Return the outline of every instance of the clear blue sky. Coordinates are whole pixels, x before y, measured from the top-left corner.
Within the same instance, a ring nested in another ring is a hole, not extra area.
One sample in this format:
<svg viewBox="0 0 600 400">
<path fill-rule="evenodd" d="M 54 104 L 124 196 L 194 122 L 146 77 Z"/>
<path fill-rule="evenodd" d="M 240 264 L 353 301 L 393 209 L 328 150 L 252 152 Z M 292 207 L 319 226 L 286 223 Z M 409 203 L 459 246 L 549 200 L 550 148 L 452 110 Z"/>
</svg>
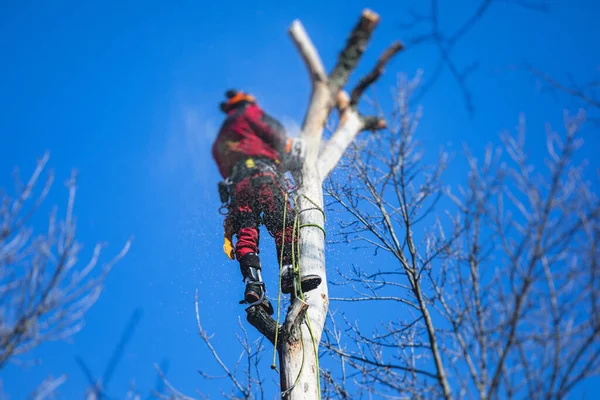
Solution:
<svg viewBox="0 0 600 400">
<path fill-rule="evenodd" d="M 130 235 L 136 236 L 130 253 L 109 276 L 103 296 L 88 314 L 86 328 L 69 343 L 53 343 L 40 347 L 33 355 L 44 363 L 28 368 L 9 366 L 1 375 L 7 393 L 19 400 L 48 374 L 68 373 L 70 379 L 61 392 L 65 398 L 81 398 L 87 383 L 75 364 L 74 357 L 81 354 L 99 377 L 133 309 L 142 306 L 144 315 L 108 389 L 110 394 L 123 397 L 132 378 L 146 395 L 157 377 L 151 364 L 169 359 L 169 378 L 186 393 L 195 389 L 214 394 L 219 393 L 217 382 L 203 381 L 196 372 L 200 368 L 220 375 L 215 363 L 197 335 L 193 307 L 194 291 L 199 288 L 202 320 L 227 363 L 239 355 L 235 335 L 238 316 L 244 316 L 243 307 L 237 304 L 243 289 L 237 265 L 221 253 L 222 233 L 216 188 L 219 177 L 210 157 L 210 146 L 222 118 L 217 108 L 225 89 L 235 87 L 250 90 L 270 113 L 281 119 L 293 131 L 301 123 L 310 88 L 303 64 L 286 32 L 293 19 L 300 18 L 319 49 L 327 68 L 332 66 L 348 32 L 365 6 L 376 10 L 383 18 L 359 71 L 364 72 L 393 40 L 409 38 L 397 26 L 406 19 L 408 7 L 422 2 L 397 1 L 291 2 L 270 1 L 256 2 L 232 0 L 228 2 L 74 2 L 4 2 L 0 7 L 0 48 L 2 52 L 0 98 L 0 187 L 10 187 L 13 166 L 29 172 L 46 148 L 51 151 L 50 165 L 58 177 L 48 202 L 64 205 L 67 193 L 62 184 L 74 167 L 79 170 L 79 189 L 76 207 L 79 235 L 88 256 L 95 241 L 109 241 L 108 254 L 115 254 Z M 546 121 L 560 129 L 564 100 L 536 92 L 535 82 L 525 74 L 507 69 L 511 65 L 529 62 L 562 79 L 568 72 L 584 81 L 600 66 L 598 43 L 600 6 L 593 0 L 551 1 L 549 13 L 538 13 L 500 2 L 456 49 L 456 62 L 463 67 L 478 59 L 482 66 L 469 80 L 477 112 L 471 117 L 466 112 L 459 89 L 447 71 L 422 101 L 425 113 L 419 136 L 436 153 L 440 145 L 452 143 L 458 151 L 463 140 L 478 152 L 502 130 L 515 128 L 520 111 L 527 115 L 530 147 L 544 146 L 543 136 Z M 433 71 L 437 54 L 431 45 L 405 51 L 393 61 L 377 87 L 380 98 L 387 94 L 397 72 Z M 442 28 L 452 29 L 470 13 L 473 1 L 442 1 Z M 343 268 L 348 262 L 343 249 L 333 249 L 327 259 Z M 599 139 L 590 137 L 584 151 L 591 155 Z M 268 235 L 263 235 L 266 254 L 272 247 Z"/>
</svg>

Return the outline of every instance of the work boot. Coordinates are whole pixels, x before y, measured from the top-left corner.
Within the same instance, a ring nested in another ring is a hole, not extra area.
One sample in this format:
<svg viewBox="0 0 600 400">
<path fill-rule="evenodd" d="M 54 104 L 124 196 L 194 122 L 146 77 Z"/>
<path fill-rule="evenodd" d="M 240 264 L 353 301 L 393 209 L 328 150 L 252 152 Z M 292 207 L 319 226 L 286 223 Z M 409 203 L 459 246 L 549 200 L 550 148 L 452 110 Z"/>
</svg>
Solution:
<svg viewBox="0 0 600 400">
<path fill-rule="evenodd" d="M 283 265 L 281 273 L 281 285 L 282 293 L 287 294 L 291 294 L 294 290 L 294 282 L 295 280 L 293 268 L 291 265 Z M 316 289 L 321 283 L 322 279 L 317 275 L 306 275 L 301 277 L 300 281 L 301 283 L 301 288 L 303 293 Z"/>
<path fill-rule="evenodd" d="M 252 306 L 255 305 L 259 305 L 264 308 L 266 312 L 271 315 L 275 312 L 271 304 L 265 295 L 266 289 L 260 274 L 261 266 L 259 257 L 254 253 L 248 253 L 239 259 L 241 273 L 246 286 L 244 294 L 244 300 L 240 302 L 241 304 L 246 303 Z"/>
<path fill-rule="evenodd" d="M 265 295 L 264 288 L 264 283 L 248 282 L 245 290 L 243 303 L 246 303 L 250 305 L 259 305 L 270 315 L 274 315 L 274 309 L 270 302 Z"/>
</svg>

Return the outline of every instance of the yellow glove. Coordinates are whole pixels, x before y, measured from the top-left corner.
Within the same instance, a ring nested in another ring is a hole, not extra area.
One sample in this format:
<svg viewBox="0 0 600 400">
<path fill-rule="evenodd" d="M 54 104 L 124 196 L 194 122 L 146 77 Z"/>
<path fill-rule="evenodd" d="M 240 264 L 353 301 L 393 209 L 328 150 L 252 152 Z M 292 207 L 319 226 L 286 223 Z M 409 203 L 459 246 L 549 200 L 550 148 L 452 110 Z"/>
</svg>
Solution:
<svg viewBox="0 0 600 400">
<path fill-rule="evenodd" d="M 227 217 L 224 221 L 223 228 L 224 226 L 224 239 L 223 250 L 229 259 L 234 260 L 235 258 L 235 254 L 234 247 L 232 243 L 232 238 L 234 234 L 233 223 L 231 217 Z"/>
<path fill-rule="evenodd" d="M 234 260 L 235 258 L 234 248 L 232 242 L 231 237 L 224 236 L 224 241 L 223 250 L 228 257 L 229 259 Z"/>
</svg>

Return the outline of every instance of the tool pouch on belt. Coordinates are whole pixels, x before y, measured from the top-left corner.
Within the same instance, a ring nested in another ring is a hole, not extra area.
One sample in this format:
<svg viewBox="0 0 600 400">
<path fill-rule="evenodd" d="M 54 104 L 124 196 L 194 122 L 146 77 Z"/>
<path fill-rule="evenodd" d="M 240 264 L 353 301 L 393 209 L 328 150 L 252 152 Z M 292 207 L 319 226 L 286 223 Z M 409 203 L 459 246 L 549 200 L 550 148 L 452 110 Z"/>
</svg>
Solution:
<svg viewBox="0 0 600 400">
<path fill-rule="evenodd" d="M 228 203 L 229 200 L 231 183 L 227 181 L 220 181 L 218 184 L 218 188 L 220 199 L 223 204 Z"/>
</svg>

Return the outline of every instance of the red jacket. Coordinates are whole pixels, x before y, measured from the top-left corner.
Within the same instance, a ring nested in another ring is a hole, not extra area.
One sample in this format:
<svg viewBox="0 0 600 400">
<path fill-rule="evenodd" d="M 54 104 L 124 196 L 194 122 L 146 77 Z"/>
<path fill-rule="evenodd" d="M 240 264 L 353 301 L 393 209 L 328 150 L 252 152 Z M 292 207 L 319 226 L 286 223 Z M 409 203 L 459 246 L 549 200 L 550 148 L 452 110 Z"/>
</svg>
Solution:
<svg viewBox="0 0 600 400">
<path fill-rule="evenodd" d="M 286 133 L 282 125 L 276 120 L 265 113 L 258 105 L 251 103 L 246 103 L 231 110 L 224 121 L 212 148 L 212 154 L 223 178 L 230 176 L 233 166 L 239 161 L 252 157 L 264 157 L 275 161 L 280 159 L 284 149 L 286 138 Z"/>
</svg>

